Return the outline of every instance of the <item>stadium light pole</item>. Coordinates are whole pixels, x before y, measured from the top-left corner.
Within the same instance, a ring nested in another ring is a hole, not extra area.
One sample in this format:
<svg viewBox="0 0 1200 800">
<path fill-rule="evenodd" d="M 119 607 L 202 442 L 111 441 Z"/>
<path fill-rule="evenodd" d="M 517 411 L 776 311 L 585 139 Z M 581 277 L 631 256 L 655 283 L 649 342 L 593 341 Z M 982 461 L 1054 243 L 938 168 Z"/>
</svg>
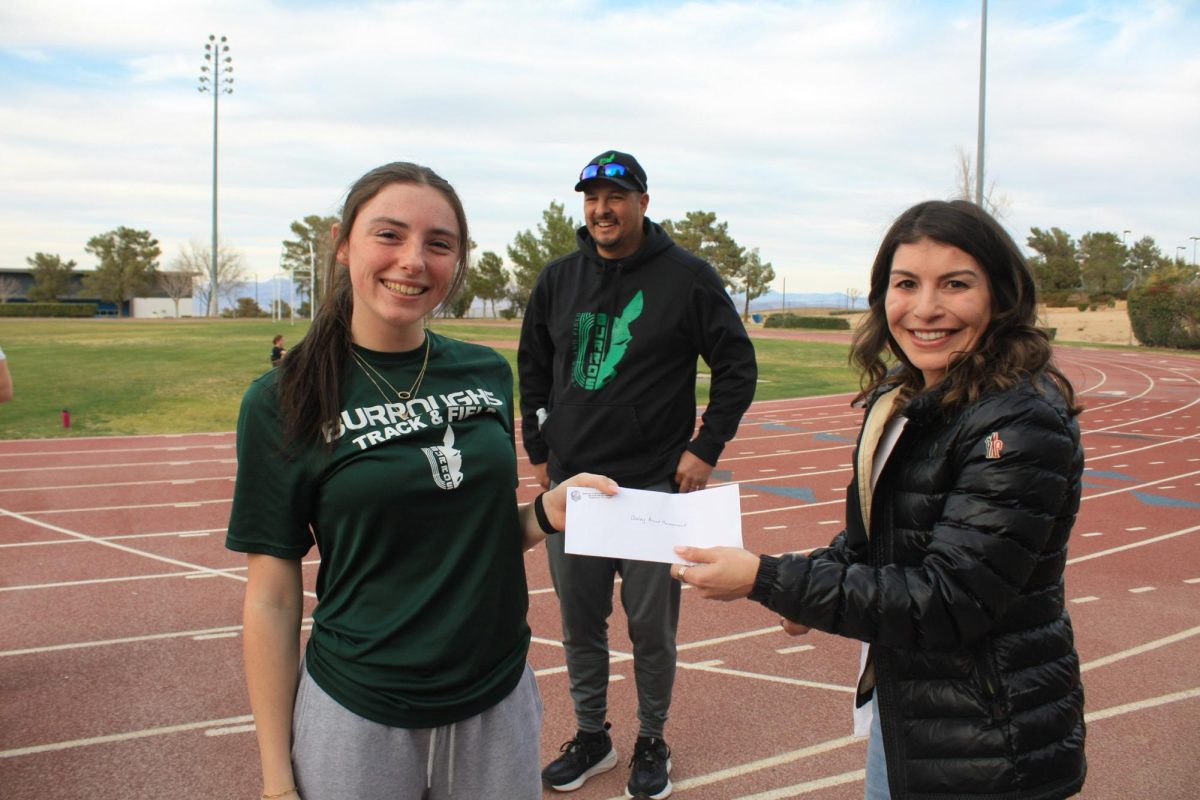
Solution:
<svg viewBox="0 0 1200 800">
<path fill-rule="evenodd" d="M 1184 261 L 1180 257 L 1180 251 L 1186 251 L 1186 246 L 1182 245 L 1178 245 L 1180 246 L 1176 246 L 1176 255 L 1175 257 L 1177 261 Z"/>
<path fill-rule="evenodd" d="M 233 94 L 233 68 L 226 37 L 210 34 L 205 45 L 205 65 L 201 66 L 198 91 L 211 93 L 213 102 L 212 236 L 210 287 L 208 315 L 214 317 L 218 315 L 218 202 L 218 114 L 219 98 L 221 94 Z"/>
<path fill-rule="evenodd" d="M 986 90 L 986 52 L 987 30 L 987 0 L 982 0 L 979 84 L 977 134 L 976 178 L 975 195 L 976 205 L 983 209 L 984 163 Z"/>
<path fill-rule="evenodd" d="M 1196 253 L 1196 249 L 1197 241 L 1200 240 L 1200 236 L 1191 236 L 1189 237 L 1193 244 L 1193 258 L 1192 265 L 1195 267 L 1197 264 Z"/>
</svg>

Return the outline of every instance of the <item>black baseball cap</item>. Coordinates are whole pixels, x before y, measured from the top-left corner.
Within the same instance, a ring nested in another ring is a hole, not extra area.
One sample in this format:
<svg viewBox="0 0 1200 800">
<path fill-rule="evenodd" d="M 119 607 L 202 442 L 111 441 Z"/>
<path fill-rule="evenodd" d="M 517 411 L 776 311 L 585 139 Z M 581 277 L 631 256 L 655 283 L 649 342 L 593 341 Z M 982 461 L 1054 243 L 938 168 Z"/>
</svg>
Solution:
<svg viewBox="0 0 1200 800">
<path fill-rule="evenodd" d="M 579 180 L 575 187 L 575 191 L 583 191 L 585 185 L 588 181 L 598 179 L 607 180 L 632 191 L 647 192 L 647 175 L 633 155 L 617 151 L 608 150 L 592 159 L 580 173 Z"/>
</svg>

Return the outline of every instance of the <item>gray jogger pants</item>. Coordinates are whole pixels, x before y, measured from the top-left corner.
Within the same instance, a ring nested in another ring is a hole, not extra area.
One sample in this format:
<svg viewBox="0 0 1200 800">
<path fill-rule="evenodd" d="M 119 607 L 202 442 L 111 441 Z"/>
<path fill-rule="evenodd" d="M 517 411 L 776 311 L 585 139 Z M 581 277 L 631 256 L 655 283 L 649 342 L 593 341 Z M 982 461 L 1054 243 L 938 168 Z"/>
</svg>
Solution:
<svg viewBox="0 0 1200 800">
<path fill-rule="evenodd" d="M 565 554 L 562 534 L 546 539 L 551 578 L 559 600 L 571 693 L 579 731 L 590 732 L 602 731 L 607 715 L 607 692 L 609 680 L 608 619 L 611 614 L 615 576 L 621 574 L 621 601 L 628 620 L 628 631 L 633 647 L 635 680 L 638 696 L 639 735 L 662 738 L 670 707 L 676 667 L 676 641 L 680 604 L 680 584 L 670 576 L 670 564 Z M 669 492 L 669 483 L 648 488 Z"/>
<path fill-rule="evenodd" d="M 304 800 L 453 800 L 475 800 L 486 797 L 501 797 L 516 800 L 540 800 L 542 793 L 540 777 L 540 743 L 542 704 L 534 674 L 527 663 L 523 677 L 511 694 L 489 710 L 456 724 L 430 729 L 394 728 L 365 719 L 344 708 L 320 688 L 306 672 L 302 672 L 294 710 L 292 760 L 297 785 Z"/>
</svg>

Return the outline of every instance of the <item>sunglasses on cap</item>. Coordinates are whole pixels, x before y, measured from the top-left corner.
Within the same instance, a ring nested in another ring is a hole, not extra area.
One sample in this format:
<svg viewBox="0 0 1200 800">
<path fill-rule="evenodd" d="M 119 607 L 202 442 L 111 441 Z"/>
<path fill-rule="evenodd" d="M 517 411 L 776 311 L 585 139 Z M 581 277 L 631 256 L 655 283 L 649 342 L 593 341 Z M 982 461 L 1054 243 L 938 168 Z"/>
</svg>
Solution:
<svg viewBox="0 0 1200 800">
<path fill-rule="evenodd" d="M 584 168 L 580 175 L 579 181 L 584 181 L 597 178 L 628 177 L 632 179 L 636 184 L 641 182 L 623 165 L 616 163 L 610 163 L 608 164 L 590 164 Z"/>
</svg>

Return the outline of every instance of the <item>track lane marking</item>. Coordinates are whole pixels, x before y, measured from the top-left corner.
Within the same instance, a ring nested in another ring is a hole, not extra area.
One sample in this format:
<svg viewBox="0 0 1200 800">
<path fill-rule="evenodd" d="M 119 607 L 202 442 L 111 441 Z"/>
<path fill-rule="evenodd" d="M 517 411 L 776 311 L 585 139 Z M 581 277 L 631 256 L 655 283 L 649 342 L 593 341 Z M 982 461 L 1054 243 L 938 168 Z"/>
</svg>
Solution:
<svg viewBox="0 0 1200 800">
<path fill-rule="evenodd" d="M 248 581 L 245 576 L 232 574 L 224 570 L 213 568 L 143 551 L 114 542 L 100 539 L 29 517 L 23 514 L 0 508 L 0 517 L 11 517 L 48 530 L 135 556 L 183 568 L 196 573 L 210 573 L 242 582 Z M 316 599 L 315 592 L 303 591 L 304 596 Z"/>
</svg>

